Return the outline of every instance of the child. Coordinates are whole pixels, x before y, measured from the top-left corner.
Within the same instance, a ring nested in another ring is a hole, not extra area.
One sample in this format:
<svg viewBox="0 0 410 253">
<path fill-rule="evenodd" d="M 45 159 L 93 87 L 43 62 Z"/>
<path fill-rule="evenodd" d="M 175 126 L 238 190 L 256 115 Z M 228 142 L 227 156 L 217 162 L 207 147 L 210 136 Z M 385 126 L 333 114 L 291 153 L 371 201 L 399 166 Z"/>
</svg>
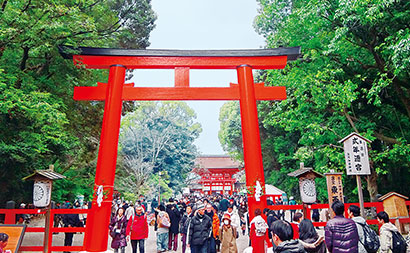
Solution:
<svg viewBox="0 0 410 253">
<path fill-rule="evenodd" d="M 0 233 L 0 253 L 11 253 L 11 251 L 9 250 L 5 250 L 6 245 L 7 247 L 9 237 L 8 235 L 4 233 Z"/>
<path fill-rule="evenodd" d="M 236 235 L 237 231 L 231 225 L 231 219 L 229 214 L 225 213 L 222 219 L 223 224 L 221 228 L 219 229 L 219 233 L 221 244 L 221 253 L 237 253 Z"/>
</svg>

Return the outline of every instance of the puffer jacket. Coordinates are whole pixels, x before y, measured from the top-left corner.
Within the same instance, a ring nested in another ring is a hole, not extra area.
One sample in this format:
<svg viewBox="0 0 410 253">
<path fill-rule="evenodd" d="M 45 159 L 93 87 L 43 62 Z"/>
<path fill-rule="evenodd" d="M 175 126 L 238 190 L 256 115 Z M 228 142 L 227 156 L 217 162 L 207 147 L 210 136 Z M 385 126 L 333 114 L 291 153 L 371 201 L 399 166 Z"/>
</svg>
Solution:
<svg viewBox="0 0 410 253">
<path fill-rule="evenodd" d="M 276 253 L 306 253 L 306 252 L 303 245 L 298 241 L 300 240 L 288 240 L 290 241 L 285 241 L 281 243 L 275 248 L 273 252 Z"/>
<path fill-rule="evenodd" d="M 189 232 L 188 243 L 192 245 L 203 245 L 210 238 L 211 234 L 212 225 L 212 221 L 210 217 L 206 215 L 200 216 L 198 212 L 191 220 L 191 222 L 189 228 Z"/>
<path fill-rule="evenodd" d="M 357 228 L 355 222 L 342 216 L 335 216 L 334 218 L 328 221 L 325 230 L 325 239 L 326 245 L 329 251 L 333 253 L 358 253 L 358 244 L 359 238 Z"/>
<path fill-rule="evenodd" d="M 366 225 L 366 221 L 363 217 L 359 216 L 355 217 L 352 218 L 352 219 L 356 224 L 358 232 L 359 237 L 358 250 L 359 253 L 367 253 L 366 249 L 365 248 L 363 243 L 365 242 L 363 227 L 364 226 Z"/>
<path fill-rule="evenodd" d="M 130 235 L 131 233 L 131 240 L 137 240 L 144 239 L 148 238 L 148 233 L 149 229 L 148 227 L 147 218 L 144 214 L 140 215 L 135 214 L 133 218 L 132 215 L 130 219 L 129 219 L 126 231 L 126 235 Z"/>
<path fill-rule="evenodd" d="M 398 230 L 396 226 L 389 222 L 382 225 L 380 229 L 380 253 L 390 253 L 392 252 L 391 247 L 392 249 L 392 231 L 394 231 L 398 232 Z"/>
</svg>

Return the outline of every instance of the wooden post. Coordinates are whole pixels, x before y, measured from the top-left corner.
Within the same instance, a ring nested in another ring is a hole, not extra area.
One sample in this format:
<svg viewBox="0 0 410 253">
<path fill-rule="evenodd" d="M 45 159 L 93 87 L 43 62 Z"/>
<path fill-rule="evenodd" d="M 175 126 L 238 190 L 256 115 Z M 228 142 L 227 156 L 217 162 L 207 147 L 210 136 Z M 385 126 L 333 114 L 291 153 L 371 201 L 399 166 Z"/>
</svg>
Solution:
<svg viewBox="0 0 410 253">
<path fill-rule="evenodd" d="M 45 220 L 45 230 L 43 244 L 44 248 L 44 252 L 48 253 L 52 251 L 49 249 L 50 228 L 50 224 L 51 206 L 51 195 L 50 197 L 50 202 L 48 206 L 46 207 Z M 52 165 L 49 165 L 49 170 L 54 170 L 54 165 L 50 164 Z M 50 191 L 52 194 L 52 188 L 53 184 L 51 181 Z"/>
<path fill-rule="evenodd" d="M 362 217 L 366 219 L 364 209 L 364 201 L 363 196 L 362 185 L 360 175 L 356 175 L 357 185 L 358 189 L 358 193 L 360 206 L 360 212 Z"/>
</svg>

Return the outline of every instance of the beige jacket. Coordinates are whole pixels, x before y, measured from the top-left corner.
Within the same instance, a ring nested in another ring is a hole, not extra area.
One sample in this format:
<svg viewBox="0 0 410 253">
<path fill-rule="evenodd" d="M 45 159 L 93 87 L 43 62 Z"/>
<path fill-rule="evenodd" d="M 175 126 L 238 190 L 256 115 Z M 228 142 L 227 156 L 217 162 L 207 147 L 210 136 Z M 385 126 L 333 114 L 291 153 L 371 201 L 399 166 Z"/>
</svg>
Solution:
<svg viewBox="0 0 410 253">
<path fill-rule="evenodd" d="M 236 253 L 238 252 L 237 248 L 236 239 L 236 235 L 237 231 L 232 226 L 228 228 L 228 227 L 224 225 L 220 228 L 219 229 L 219 235 L 221 242 L 221 253 Z"/>
<path fill-rule="evenodd" d="M 392 249 L 391 251 L 392 245 L 392 232 L 390 231 L 398 231 L 398 230 L 393 224 L 389 222 L 382 225 L 382 226 L 380 229 L 380 253 L 392 253 Z"/>
</svg>

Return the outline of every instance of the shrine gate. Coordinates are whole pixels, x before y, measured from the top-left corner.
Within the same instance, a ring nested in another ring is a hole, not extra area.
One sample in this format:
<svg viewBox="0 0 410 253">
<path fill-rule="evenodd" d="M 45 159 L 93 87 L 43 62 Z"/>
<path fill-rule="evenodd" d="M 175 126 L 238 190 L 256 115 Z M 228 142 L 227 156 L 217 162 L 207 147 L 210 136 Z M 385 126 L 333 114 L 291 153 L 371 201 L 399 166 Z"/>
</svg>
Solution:
<svg viewBox="0 0 410 253">
<path fill-rule="evenodd" d="M 75 65 L 91 69 L 109 69 L 108 83 L 100 83 L 95 87 L 74 87 L 74 100 L 94 100 L 105 101 L 105 105 L 97 164 L 92 206 L 87 221 L 85 240 L 85 248 L 87 252 L 102 252 L 107 250 L 108 230 L 116 165 L 122 106 L 123 100 L 240 100 L 240 105 L 246 179 L 248 191 L 249 214 L 252 220 L 256 208 L 263 210 L 266 206 L 266 200 L 263 194 L 265 181 L 262 160 L 256 100 L 286 100 L 286 87 L 267 87 L 262 83 L 254 83 L 252 69 L 283 69 L 289 60 L 294 60 L 300 56 L 300 47 L 250 50 L 141 50 L 94 48 L 79 48 L 79 53 L 73 55 L 67 54 L 67 47 L 61 47 L 63 56 L 73 59 Z M 140 87 L 125 83 L 126 69 L 175 69 L 175 76 L 174 87 Z M 190 69 L 236 69 L 238 78 L 238 84 L 232 84 L 228 87 L 190 87 L 189 76 Z"/>
<path fill-rule="evenodd" d="M 201 193 L 204 193 L 206 195 L 212 195 L 213 193 L 224 194 L 228 194 L 232 195 L 234 192 L 238 192 L 233 188 L 237 180 L 232 176 L 240 171 L 242 167 L 240 163 L 235 161 L 229 156 L 217 155 L 211 155 L 209 156 L 199 156 L 195 161 L 196 166 L 199 166 L 199 168 L 195 168 L 193 172 L 201 176 L 201 179 L 197 182 L 202 185 Z"/>
</svg>

